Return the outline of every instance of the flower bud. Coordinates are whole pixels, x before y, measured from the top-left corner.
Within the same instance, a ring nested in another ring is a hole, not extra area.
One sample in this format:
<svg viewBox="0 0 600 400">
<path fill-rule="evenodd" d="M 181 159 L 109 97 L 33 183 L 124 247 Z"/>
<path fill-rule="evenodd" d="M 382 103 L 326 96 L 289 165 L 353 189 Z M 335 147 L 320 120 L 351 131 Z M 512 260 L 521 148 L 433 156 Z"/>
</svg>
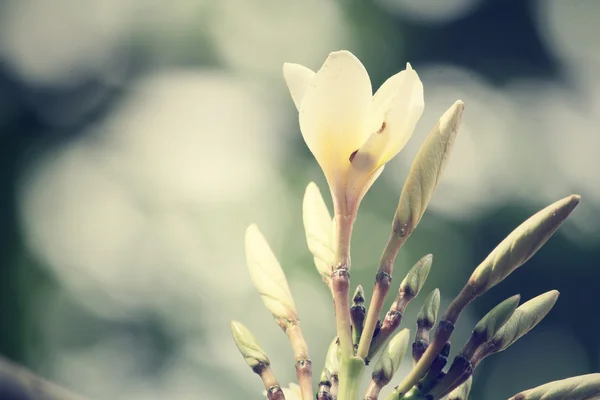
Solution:
<svg viewBox="0 0 600 400">
<path fill-rule="evenodd" d="M 477 324 L 472 333 L 468 341 L 459 354 L 467 360 L 471 362 L 476 351 L 491 339 L 508 320 L 513 314 L 518 305 L 520 299 L 520 295 L 515 295 L 503 301 L 486 314 Z"/>
<path fill-rule="evenodd" d="M 440 291 L 436 288 L 427 296 L 421 309 L 417 317 L 417 323 L 418 327 L 431 328 L 435 324 L 440 304 Z"/>
<path fill-rule="evenodd" d="M 323 280 L 329 285 L 331 278 L 331 269 L 333 262 L 334 252 L 332 242 L 333 222 L 325 202 L 317 185 L 313 182 L 310 182 L 306 189 L 303 201 L 303 220 L 308 247 L 314 258 L 315 265 Z"/>
<path fill-rule="evenodd" d="M 508 400 L 560 400 L 564 399 L 575 400 L 590 400 L 600 398 L 600 372 L 591 374 L 573 377 L 548 383 L 532 389 L 521 392 L 513 396 Z"/>
<path fill-rule="evenodd" d="M 270 364 L 270 360 L 258 343 L 256 339 L 247 327 L 236 321 L 231 321 L 231 328 L 234 341 L 244 358 L 246 362 L 255 372 L 259 373 L 258 369 L 259 369 Z"/>
<path fill-rule="evenodd" d="M 440 180 L 446 165 L 456 137 L 464 108 L 464 103 L 458 99 L 443 115 L 429 134 L 415 157 L 401 194 L 395 217 L 395 226 L 401 227 L 397 233 L 401 236 L 409 235 L 419 223 Z"/>
<path fill-rule="evenodd" d="M 469 281 L 477 297 L 504 279 L 517 268 L 526 262 L 550 237 L 561 225 L 581 200 L 579 195 L 571 195 L 543 209 L 524 222 L 502 241 L 474 271 Z"/>
<path fill-rule="evenodd" d="M 412 298 L 416 297 L 423 286 L 426 280 L 430 270 L 433 256 L 429 254 L 419 260 L 410 270 L 400 285 L 400 291 L 405 297 Z"/>
<path fill-rule="evenodd" d="M 254 285 L 260 293 L 266 307 L 274 317 L 279 325 L 284 329 L 290 323 L 298 320 L 295 304 L 282 269 L 266 241 L 256 225 L 252 224 L 247 228 L 245 241 L 247 262 L 251 278 Z"/>
<path fill-rule="evenodd" d="M 548 313 L 557 301 L 559 295 L 559 291 L 553 290 L 538 296 L 532 299 L 518 307 L 507 321 L 492 338 L 488 343 L 489 350 L 488 354 L 496 353 L 505 349 L 536 326 Z"/>
<path fill-rule="evenodd" d="M 489 341 L 508 320 L 512 316 L 518 305 L 520 300 L 520 295 L 515 295 L 500 303 L 484 316 L 477 324 L 473 332 L 473 336 L 481 337 L 482 343 Z"/>
<path fill-rule="evenodd" d="M 472 381 L 472 376 L 467 379 L 467 380 L 450 392 L 447 398 L 447 400 L 467 400 L 471 389 Z"/>
<path fill-rule="evenodd" d="M 365 299 L 364 292 L 362 285 L 358 285 L 353 296 L 353 306 L 364 306 Z"/>
<path fill-rule="evenodd" d="M 340 363 L 339 360 L 340 350 L 339 341 L 336 336 L 332 342 L 329 347 L 326 356 L 324 368 L 328 370 L 330 375 L 336 378 L 339 373 L 339 367 Z"/>
<path fill-rule="evenodd" d="M 409 340 L 410 331 L 407 329 L 403 329 L 392 338 L 381 355 L 373 370 L 372 377 L 375 380 L 379 381 L 383 386 L 390 382 L 397 370 L 405 354 Z"/>
</svg>

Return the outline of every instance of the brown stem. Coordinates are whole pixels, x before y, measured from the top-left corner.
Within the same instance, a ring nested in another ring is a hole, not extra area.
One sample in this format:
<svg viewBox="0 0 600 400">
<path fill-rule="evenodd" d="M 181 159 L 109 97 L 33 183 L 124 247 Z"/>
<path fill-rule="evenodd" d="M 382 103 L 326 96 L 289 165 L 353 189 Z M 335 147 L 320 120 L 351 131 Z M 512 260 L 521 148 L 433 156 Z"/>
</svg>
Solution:
<svg viewBox="0 0 600 400">
<path fill-rule="evenodd" d="M 331 275 L 331 279 L 334 301 L 337 334 L 340 341 L 341 358 L 350 358 L 353 354 L 353 348 L 351 328 L 351 322 L 349 296 L 350 280 L 350 241 L 354 219 L 353 216 L 345 216 L 341 215 L 336 217 L 337 235 L 336 252 L 334 260 L 334 267 Z"/>
<path fill-rule="evenodd" d="M 374 285 L 373 296 L 368 310 L 366 322 L 357 352 L 357 356 L 364 358 L 368 355 L 376 325 L 382 310 L 384 302 L 390 287 L 395 259 L 400 249 L 408 237 L 407 230 L 402 230 L 397 223 L 394 223 L 392 232 L 380 261 L 379 266 Z"/>
<path fill-rule="evenodd" d="M 0 356 L 0 398 L 5 399 L 49 400 L 82 400 L 85 399 L 55 384 L 45 380 L 35 375 L 29 371 L 16 365 Z"/>
<path fill-rule="evenodd" d="M 454 360 L 448 372 L 429 392 L 432 398 L 441 398 L 463 383 L 473 372 L 473 366 L 467 359 L 461 356 L 457 356 Z"/>
<path fill-rule="evenodd" d="M 255 370 L 262 380 L 265 388 L 267 392 L 267 396 L 268 400 L 285 400 L 284 394 L 279 384 L 269 365 L 261 364 Z"/>
<path fill-rule="evenodd" d="M 319 386 L 319 390 L 316 397 L 317 400 L 333 400 L 333 398 L 330 392 L 331 384 L 330 380 L 326 382 L 321 382 Z"/>
<path fill-rule="evenodd" d="M 430 342 L 430 332 L 433 326 L 426 320 L 419 320 L 417 323 L 417 331 L 415 335 L 415 340 L 412 346 L 413 364 L 414 365 L 418 362 L 428 347 Z"/>
<path fill-rule="evenodd" d="M 456 323 L 462 311 L 476 296 L 471 284 L 467 283 L 449 306 L 444 315 L 437 326 L 433 340 L 419 361 L 410 372 L 398 386 L 395 391 L 401 396 L 413 387 L 425 374 L 428 371 L 431 364 L 442 350 L 450 338 Z"/>
<path fill-rule="evenodd" d="M 400 289 L 396 298 L 392 304 L 384 319 L 379 332 L 371 344 L 366 358 L 366 362 L 370 361 L 393 334 L 400 324 L 402 319 L 402 316 L 411 300 L 414 298 L 414 295 L 405 291 Z"/>
<path fill-rule="evenodd" d="M 333 400 L 336 400 L 338 391 L 339 383 L 338 375 L 337 374 L 331 376 L 331 384 L 330 393 L 332 397 Z"/>
<path fill-rule="evenodd" d="M 379 383 L 379 382 L 372 378 L 365 392 L 364 399 L 365 400 L 377 400 L 379 396 L 382 387 Z"/>
<path fill-rule="evenodd" d="M 298 381 L 302 394 L 303 400 L 313 400 L 312 375 L 312 364 L 308 354 L 308 348 L 302 333 L 299 322 L 288 325 L 286 332 L 291 342 L 296 362 L 295 367 Z"/>
</svg>

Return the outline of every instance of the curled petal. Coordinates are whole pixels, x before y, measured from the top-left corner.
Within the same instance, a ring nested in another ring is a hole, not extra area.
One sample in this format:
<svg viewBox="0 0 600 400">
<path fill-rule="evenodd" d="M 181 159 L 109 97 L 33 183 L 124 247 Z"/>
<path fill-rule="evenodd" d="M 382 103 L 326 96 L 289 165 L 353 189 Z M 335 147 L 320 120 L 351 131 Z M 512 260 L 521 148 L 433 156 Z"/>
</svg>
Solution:
<svg viewBox="0 0 600 400">
<path fill-rule="evenodd" d="M 417 74 L 408 64 L 407 69 L 389 79 L 377 93 L 373 101 L 374 113 L 370 123 L 370 136 L 355 156 L 352 162 L 352 166 L 359 171 L 370 171 L 388 162 L 404 147 L 412 135 L 416 125 L 422 114 L 424 107 L 423 86 Z"/>
<path fill-rule="evenodd" d="M 283 67 L 283 74 L 292 98 L 298 110 L 300 110 L 301 102 L 307 90 L 315 76 L 315 72 L 314 72 L 308 68 L 298 64 L 290 63 L 285 63 Z"/>
</svg>

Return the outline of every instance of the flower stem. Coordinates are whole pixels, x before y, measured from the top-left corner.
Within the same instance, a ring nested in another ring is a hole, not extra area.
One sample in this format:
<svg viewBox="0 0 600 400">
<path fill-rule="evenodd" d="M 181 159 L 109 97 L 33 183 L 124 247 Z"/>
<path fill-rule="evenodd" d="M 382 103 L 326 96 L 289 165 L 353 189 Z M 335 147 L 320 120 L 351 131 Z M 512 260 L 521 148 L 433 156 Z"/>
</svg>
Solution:
<svg viewBox="0 0 600 400">
<path fill-rule="evenodd" d="M 461 291 L 448 307 L 444 315 L 437 326 L 433 340 L 423 355 L 411 371 L 397 387 L 394 392 L 401 398 L 409 390 L 424 376 L 437 356 L 443 349 L 445 345 L 448 341 L 454 329 L 454 326 L 458 319 L 463 309 L 476 297 L 471 287 L 467 284 Z"/>
<path fill-rule="evenodd" d="M 265 388 L 267 392 L 267 396 L 268 400 L 286 400 L 283 392 L 269 365 L 263 364 L 255 370 L 262 380 Z"/>
<path fill-rule="evenodd" d="M 337 241 L 333 268 L 331 276 L 331 280 L 334 302 L 337 334 L 340 341 L 340 353 L 341 359 L 346 359 L 353 356 L 353 345 L 351 329 L 351 320 L 349 299 L 350 277 L 349 273 L 350 267 L 350 241 L 354 216 L 336 215 Z"/>
<path fill-rule="evenodd" d="M 295 367 L 298 381 L 301 391 L 303 400 L 313 400 L 312 373 L 312 364 L 308 354 L 308 348 L 300 327 L 300 323 L 298 323 L 288 325 L 286 332 L 291 342 L 296 362 Z"/>
<path fill-rule="evenodd" d="M 398 253 L 408 236 L 403 236 L 399 235 L 394 224 L 390 238 L 387 244 L 380 261 L 374 285 L 373 297 L 370 302 L 365 324 L 357 352 L 357 355 L 363 358 L 367 357 L 374 332 L 384 304 L 385 299 L 390 287 L 392 279 L 392 274 L 396 257 Z"/>
<path fill-rule="evenodd" d="M 343 359 L 340 368 L 339 385 L 338 400 L 358 400 L 359 398 L 360 383 L 362 374 L 365 368 L 365 364 L 363 359 L 355 356 L 345 359 Z"/>
</svg>

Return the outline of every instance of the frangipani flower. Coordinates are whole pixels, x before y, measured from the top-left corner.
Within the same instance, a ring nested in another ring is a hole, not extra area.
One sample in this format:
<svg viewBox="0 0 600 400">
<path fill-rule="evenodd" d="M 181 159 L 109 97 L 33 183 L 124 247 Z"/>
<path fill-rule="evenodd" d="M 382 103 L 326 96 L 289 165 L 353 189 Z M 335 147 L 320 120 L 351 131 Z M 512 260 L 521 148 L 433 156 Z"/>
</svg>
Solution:
<svg viewBox="0 0 600 400">
<path fill-rule="evenodd" d="M 299 112 L 299 123 L 305 142 L 323 170 L 333 197 L 336 215 L 355 216 L 358 207 L 366 192 L 381 173 L 384 167 L 405 145 L 411 136 L 424 108 L 422 84 L 416 72 L 407 63 L 407 68 L 389 78 L 373 96 L 368 74 L 361 62 L 349 51 L 332 52 L 319 71 L 315 72 L 301 65 L 286 63 L 282 69 L 293 100 Z"/>
</svg>

